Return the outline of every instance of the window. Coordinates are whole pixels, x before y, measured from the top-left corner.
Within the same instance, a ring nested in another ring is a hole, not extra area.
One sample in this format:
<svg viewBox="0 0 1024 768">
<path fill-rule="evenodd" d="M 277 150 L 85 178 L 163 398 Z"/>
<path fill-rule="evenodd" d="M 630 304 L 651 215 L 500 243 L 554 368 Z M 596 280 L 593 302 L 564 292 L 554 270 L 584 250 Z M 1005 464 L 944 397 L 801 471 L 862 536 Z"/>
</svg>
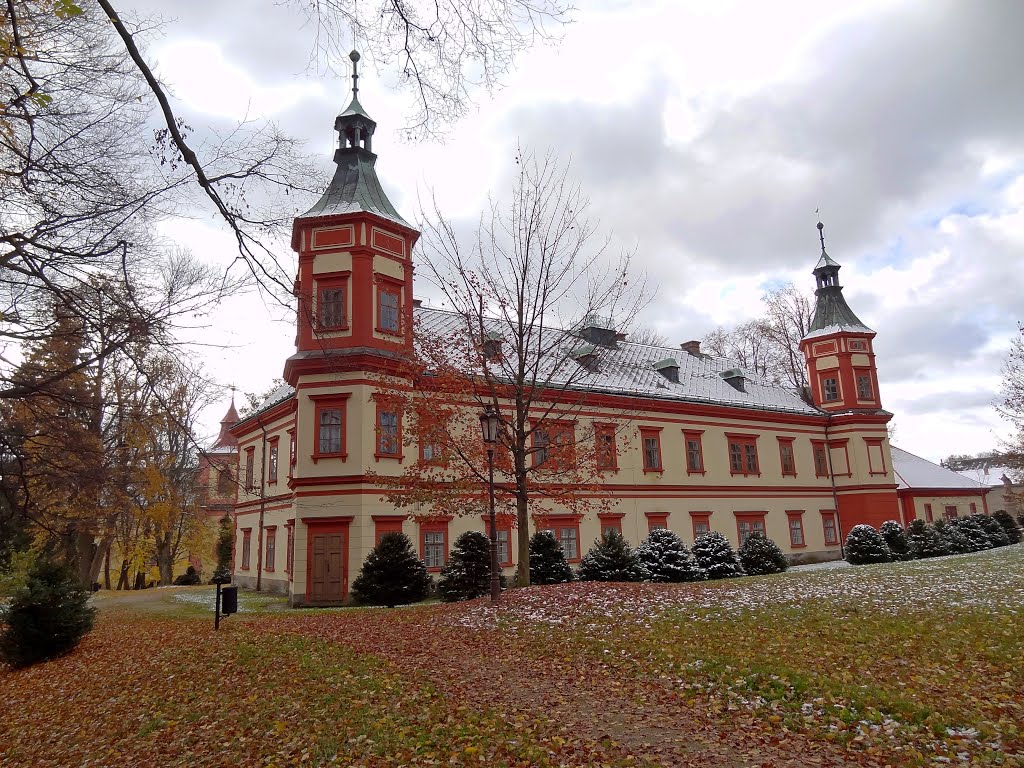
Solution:
<svg viewBox="0 0 1024 768">
<path fill-rule="evenodd" d="M 268 477 L 268 483 L 276 483 L 278 475 L 278 438 L 273 438 L 269 444 Z"/>
<path fill-rule="evenodd" d="M 578 541 L 579 535 L 577 526 L 560 526 L 557 530 L 557 538 L 565 556 L 566 560 L 571 561 L 579 559 Z"/>
<path fill-rule="evenodd" d="M 602 537 L 606 537 L 613 533 L 622 536 L 622 529 L 621 520 L 624 515 L 621 513 L 599 513 L 598 516 L 600 521 Z"/>
<path fill-rule="evenodd" d="M 822 383 L 824 396 L 826 402 L 839 400 L 838 380 L 834 377 L 824 378 Z"/>
<path fill-rule="evenodd" d="M 615 435 L 615 424 L 594 424 L 596 447 L 596 466 L 598 470 L 617 470 L 617 453 Z"/>
<path fill-rule="evenodd" d="M 294 562 L 294 522 L 290 520 L 287 526 L 287 536 L 286 571 L 290 576 L 293 572 Z"/>
<path fill-rule="evenodd" d="M 711 512 L 690 512 L 692 522 L 693 534 L 695 540 L 700 536 L 710 532 L 711 531 L 710 520 Z"/>
<path fill-rule="evenodd" d="M 289 433 L 289 466 L 294 468 L 297 458 L 297 449 L 296 434 L 294 430 L 290 430 Z"/>
<path fill-rule="evenodd" d="M 850 341 L 850 349 L 853 351 L 867 351 L 867 345 L 866 341 L 859 339 L 854 339 Z"/>
<path fill-rule="evenodd" d="M 218 472 L 217 489 L 217 494 L 222 496 L 230 493 L 232 485 L 232 479 L 230 470 L 223 469 Z"/>
<path fill-rule="evenodd" d="M 246 449 L 246 491 L 251 493 L 255 490 L 254 481 L 254 458 L 255 448 L 251 447 Z"/>
<path fill-rule="evenodd" d="M 377 426 L 377 455 L 395 457 L 399 455 L 399 415 L 397 411 L 380 409 L 378 413 Z"/>
<path fill-rule="evenodd" d="M 739 435 L 727 433 L 730 467 L 730 474 L 759 475 L 756 441 L 757 435 Z"/>
<path fill-rule="evenodd" d="M 803 511 L 787 511 L 789 534 L 791 547 L 805 547 L 805 542 L 802 520 Z"/>
<path fill-rule="evenodd" d="M 326 330 L 344 329 L 347 325 L 346 321 L 345 300 L 346 288 L 344 284 L 320 287 L 318 301 L 318 328 Z"/>
<path fill-rule="evenodd" d="M 683 431 L 685 443 L 687 474 L 705 474 L 702 452 L 702 431 Z"/>
<path fill-rule="evenodd" d="M 970 502 L 969 505 L 969 510 L 971 515 L 977 514 L 977 510 L 976 503 L 974 502 Z"/>
<path fill-rule="evenodd" d="M 660 436 L 660 428 L 648 428 L 640 427 L 641 434 L 644 472 L 662 472 L 663 468 L 661 451 Z"/>
<path fill-rule="evenodd" d="M 944 517 L 948 520 L 956 518 L 958 515 L 958 509 L 956 505 L 946 505 L 944 508 Z"/>
<path fill-rule="evenodd" d="M 271 572 L 275 570 L 276 554 L 276 526 L 272 526 L 265 529 L 265 570 Z"/>
<path fill-rule="evenodd" d="M 824 441 L 812 441 L 812 450 L 814 461 L 816 477 L 828 477 L 829 473 L 828 458 Z"/>
<path fill-rule="evenodd" d="M 882 446 L 883 438 L 869 438 L 865 437 L 864 440 L 868 457 L 868 466 L 870 475 L 883 475 L 887 474 L 884 456 L 884 452 Z"/>
<path fill-rule="evenodd" d="M 422 518 L 419 523 L 421 556 L 428 570 L 437 571 L 443 568 L 447 564 L 448 542 L 448 524 L 450 517 L 436 517 Z"/>
<path fill-rule="evenodd" d="M 750 536 L 754 533 L 766 534 L 765 519 L 766 513 L 736 513 L 737 523 L 738 538 L 740 546 L 746 543 Z"/>
<path fill-rule="evenodd" d="M 319 454 L 339 454 L 342 449 L 342 412 L 340 408 L 325 408 L 319 412 Z"/>
<path fill-rule="evenodd" d="M 241 569 L 247 571 L 250 567 L 251 532 L 250 527 L 242 530 L 243 537 L 242 546 Z"/>
<path fill-rule="evenodd" d="M 404 517 L 392 515 L 374 515 L 373 518 L 375 526 L 374 544 L 379 544 L 382 537 L 391 533 L 402 533 Z"/>
<path fill-rule="evenodd" d="M 858 374 L 856 378 L 858 398 L 860 400 L 873 400 L 873 389 L 870 374 Z"/>
<path fill-rule="evenodd" d="M 313 457 L 314 463 L 321 458 L 346 458 L 346 403 L 349 393 L 339 393 L 335 394 L 313 395 L 309 398 L 315 402 L 315 412 L 314 421 L 316 428 L 314 435 Z"/>
<path fill-rule="evenodd" d="M 794 438 L 778 438 L 780 457 L 782 476 L 797 476 L 793 446 Z"/>
<path fill-rule="evenodd" d="M 510 544 L 510 528 L 498 528 L 496 532 L 497 546 L 497 552 L 499 564 L 504 566 L 512 564 Z"/>
<path fill-rule="evenodd" d="M 442 459 L 442 453 L 440 444 L 431 442 L 421 442 L 420 447 L 420 459 L 425 463 L 440 463 Z"/>
<path fill-rule="evenodd" d="M 645 515 L 647 517 L 648 525 L 648 532 L 657 529 L 668 529 L 668 519 L 669 513 L 663 512 L 646 512 Z"/>
<path fill-rule="evenodd" d="M 933 516 L 932 505 L 929 503 L 925 503 L 924 506 L 925 517 L 927 522 L 933 522 Z"/>
<path fill-rule="evenodd" d="M 835 511 L 821 511 L 824 537 L 824 541 L 826 545 L 839 545 L 839 539 L 835 515 Z"/>
<path fill-rule="evenodd" d="M 390 334 L 398 334 L 400 330 L 400 299 L 402 288 L 402 283 L 378 275 L 377 300 L 378 331 Z"/>
<path fill-rule="evenodd" d="M 556 422 L 552 421 L 534 426 L 532 433 L 534 451 L 533 460 L 534 466 L 546 465 L 551 471 L 560 471 L 569 468 L 574 461 L 573 450 L 575 440 L 574 435 L 574 427 L 573 423 Z"/>
</svg>

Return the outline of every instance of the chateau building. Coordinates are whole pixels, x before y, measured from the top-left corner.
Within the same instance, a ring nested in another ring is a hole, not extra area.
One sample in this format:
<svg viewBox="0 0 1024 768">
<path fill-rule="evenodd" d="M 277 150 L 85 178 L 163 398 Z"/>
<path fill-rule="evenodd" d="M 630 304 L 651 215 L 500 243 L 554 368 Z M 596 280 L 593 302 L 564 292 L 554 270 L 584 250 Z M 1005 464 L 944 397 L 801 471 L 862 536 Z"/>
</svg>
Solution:
<svg viewBox="0 0 1024 768">
<path fill-rule="evenodd" d="M 755 530 L 768 534 L 797 562 L 839 558 L 844 535 L 856 524 L 923 517 L 940 496 L 953 505 L 985 504 L 977 487 L 930 489 L 936 496 L 901 495 L 885 427 L 893 415 L 883 409 L 873 346 L 875 335 L 846 304 L 839 281 L 840 265 L 826 253 L 822 236 L 822 254 L 813 272 L 817 285 L 814 321 L 801 346 L 809 373 L 810 391 L 802 394 L 744 373 L 728 360 L 702 353 L 698 341 L 672 348 L 630 343 L 599 323 L 582 324 L 578 333 L 600 353 L 601 363 L 575 387 L 585 405 L 575 413 L 571 439 L 598 441 L 601 452 L 600 492 L 612 501 L 593 514 L 549 512 L 538 523 L 555 532 L 570 562 L 576 562 L 603 532 L 616 529 L 634 546 L 654 527 L 669 527 L 689 543 L 704 531 L 719 530 L 737 546 Z M 229 432 L 237 442 L 239 484 L 235 508 L 235 582 L 288 593 L 293 605 L 343 603 L 365 557 L 385 532 L 404 531 L 432 571 L 441 570 L 454 539 L 465 530 L 486 530 L 481 517 L 412 516 L 382 500 L 381 475 L 399 475 L 407 462 L 428 460 L 431 447 L 409 445 L 403 435 L 403 413 L 391 403 L 381 381 L 401 375 L 400 361 L 414 349 L 413 331 L 444 333 L 460 327 L 458 315 L 417 305 L 412 296 L 417 232 L 389 202 L 376 175 L 372 139 L 376 125 L 359 102 L 355 74 L 351 103 L 335 120 L 337 170 L 324 196 L 294 223 L 292 246 L 298 253 L 296 351 L 284 363 L 285 384 Z M 505 520 L 498 529 L 500 559 L 507 570 L 515 567 L 512 524 Z"/>
</svg>

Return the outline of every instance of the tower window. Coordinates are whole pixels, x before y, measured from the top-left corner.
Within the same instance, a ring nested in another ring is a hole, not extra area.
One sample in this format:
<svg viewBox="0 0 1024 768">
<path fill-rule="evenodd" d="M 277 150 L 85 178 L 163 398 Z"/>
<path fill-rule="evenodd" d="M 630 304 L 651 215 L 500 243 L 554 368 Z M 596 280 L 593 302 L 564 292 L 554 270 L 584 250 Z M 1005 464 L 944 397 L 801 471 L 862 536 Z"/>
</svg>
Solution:
<svg viewBox="0 0 1024 768">
<path fill-rule="evenodd" d="M 873 390 L 870 375 L 857 375 L 857 384 L 858 398 L 861 400 L 873 400 Z"/>
<path fill-rule="evenodd" d="M 322 288 L 319 295 L 319 315 L 318 319 L 320 328 L 327 329 L 344 328 L 346 324 L 345 319 L 345 287 Z"/>
<path fill-rule="evenodd" d="M 378 416 L 378 454 L 392 456 L 397 455 L 399 451 L 398 426 L 398 413 L 394 411 L 380 410 Z"/>
<path fill-rule="evenodd" d="M 342 452 L 342 417 L 340 408 L 325 408 L 319 412 L 319 454 L 337 454 Z"/>
<path fill-rule="evenodd" d="M 379 289 L 378 298 L 379 330 L 389 333 L 393 333 L 397 334 L 399 331 L 399 295 L 397 291 L 389 287 L 383 287 Z"/>
<path fill-rule="evenodd" d="M 824 399 L 826 402 L 839 400 L 838 382 L 836 378 L 831 377 L 823 380 L 823 385 Z"/>
</svg>

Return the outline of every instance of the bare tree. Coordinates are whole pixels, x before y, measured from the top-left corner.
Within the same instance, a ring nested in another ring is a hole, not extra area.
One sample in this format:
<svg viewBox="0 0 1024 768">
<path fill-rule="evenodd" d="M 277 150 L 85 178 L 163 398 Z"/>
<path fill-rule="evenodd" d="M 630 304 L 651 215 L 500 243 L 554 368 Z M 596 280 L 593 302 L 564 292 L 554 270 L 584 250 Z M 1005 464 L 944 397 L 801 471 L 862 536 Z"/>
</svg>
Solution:
<svg viewBox="0 0 1024 768">
<path fill-rule="evenodd" d="M 1014 471 L 1017 480 L 1024 478 L 1024 324 L 1019 324 L 1017 336 L 1012 340 L 1010 349 L 1003 367 L 1003 378 L 1001 390 L 1002 401 L 997 407 L 999 413 L 1015 428 L 1015 433 L 1005 444 L 1005 449 L 1002 453 L 1007 465 Z"/>
<path fill-rule="evenodd" d="M 500 444 L 496 452 L 500 504 L 514 519 L 518 529 L 518 584 L 529 584 L 529 520 L 563 509 L 586 513 L 602 503 L 593 493 L 601 482 L 602 453 L 592 428 L 574 424 L 590 387 L 614 353 L 617 331 L 624 331 L 648 298 L 643 278 L 631 272 L 631 253 L 615 254 L 588 215 L 588 201 L 551 154 L 542 157 L 520 152 L 514 184 L 507 202 L 493 201 L 470 239 L 459 237 L 455 224 L 434 207 L 423 226 L 421 273 L 443 294 L 452 312 L 433 312 L 430 323 L 417 327 L 416 393 L 407 397 L 408 441 L 430 446 L 430 459 L 412 463 L 399 478 L 379 478 L 392 489 L 391 500 L 398 505 L 429 504 L 434 511 L 475 515 L 486 509 L 487 468 L 477 417 L 484 407 L 493 407 L 501 416 Z"/>
</svg>

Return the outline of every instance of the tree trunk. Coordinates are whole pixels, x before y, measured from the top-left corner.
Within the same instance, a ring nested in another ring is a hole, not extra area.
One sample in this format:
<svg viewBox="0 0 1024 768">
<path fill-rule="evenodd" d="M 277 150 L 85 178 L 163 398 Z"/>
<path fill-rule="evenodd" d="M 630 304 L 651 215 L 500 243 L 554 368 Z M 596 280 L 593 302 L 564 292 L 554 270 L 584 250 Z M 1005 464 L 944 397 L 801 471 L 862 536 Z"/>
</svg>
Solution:
<svg viewBox="0 0 1024 768">
<path fill-rule="evenodd" d="M 97 582 L 99 577 L 99 573 L 112 542 L 112 537 L 105 537 L 99 545 L 93 545 L 93 549 L 92 556 L 89 562 L 88 579 L 87 586 L 91 589 L 93 584 Z"/>
<path fill-rule="evenodd" d="M 107 546 L 104 561 L 104 589 L 111 590 L 111 581 L 110 570 L 111 566 L 110 555 L 111 546 Z"/>
<path fill-rule="evenodd" d="M 117 591 L 129 589 L 129 562 L 127 559 L 123 559 L 121 564 L 120 573 L 117 586 Z"/>
<path fill-rule="evenodd" d="M 159 572 L 159 582 L 160 586 L 167 586 L 171 584 L 173 580 L 173 565 L 172 558 L 171 537 L 171 533 L 164 533 L 156 539 L 155 555 Z"/>
<path fill-rule="evenodd" d="M 530 585 L 530 572 L 529 551 L 530 535 L 527 493 L 525 487 L 525 479 L 517 478 L 516 502 L 518 534 L 518 563 L 516 581 L 516 586 L 523 587 Z"/>
</svg>

